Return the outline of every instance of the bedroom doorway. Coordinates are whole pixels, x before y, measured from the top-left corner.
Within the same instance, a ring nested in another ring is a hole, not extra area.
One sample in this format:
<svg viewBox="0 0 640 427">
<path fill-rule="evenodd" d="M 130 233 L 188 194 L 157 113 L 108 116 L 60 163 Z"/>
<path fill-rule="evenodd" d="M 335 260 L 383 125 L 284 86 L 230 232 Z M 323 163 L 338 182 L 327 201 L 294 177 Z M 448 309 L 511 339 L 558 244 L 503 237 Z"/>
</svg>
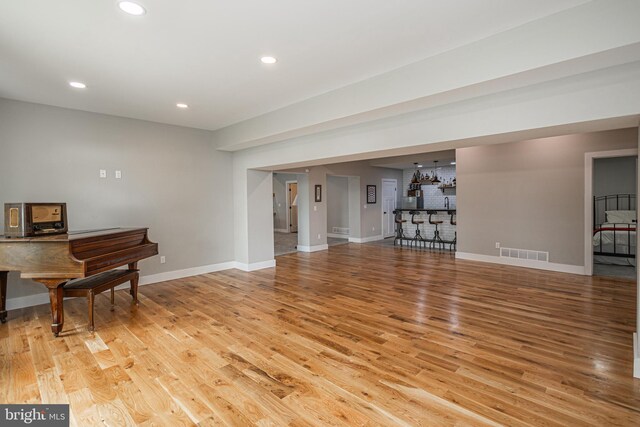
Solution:
<svg viewBox="0 0 640 427">
<path fill-rule="evenodd" d="M 591 250 L 590 259 L 592 275 L 625 278 L 636 281 L 637 275 L 637 260 L 636 256 L 637 240 L 636 230 L 637 220 L 636 208 L 637 204 L 637 150 L 620 150 L 615 152 L 601 153 L 587 153 L 595 155 L 591 160 L 591 191 L 586 193 L 590 201 L 591 216 L 586 218 L 591 226 L 588 241 Z M 585 268 L 590 263 L 585 262 Z"/>
</svg>

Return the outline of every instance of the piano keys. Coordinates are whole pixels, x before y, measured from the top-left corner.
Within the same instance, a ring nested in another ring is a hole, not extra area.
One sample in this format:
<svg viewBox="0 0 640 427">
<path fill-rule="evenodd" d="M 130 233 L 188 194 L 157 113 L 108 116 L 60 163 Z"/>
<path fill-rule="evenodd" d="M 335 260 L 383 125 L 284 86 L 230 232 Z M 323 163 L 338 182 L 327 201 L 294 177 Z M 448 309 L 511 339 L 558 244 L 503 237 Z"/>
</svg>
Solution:
<svg viewBox="0 0 640 427">
<path fill-rule="evenodd" d="M 23 238 L 8 238 L 0 235 L 0 321 L 5 324 L 7 315 L 6 308 L 6 292 L 8 271 L 20 271 L 20 278 L 33 280 L 48 287 L 52 319 L 51 329 L 56 337 L 62 331 L 64 322 L 63 301 L 63 286 L 68 280 L 89 277 L 125 265 L 130 269 L 137 269 L 138 261 L 158 254 L 158 245 L 148 240 L 148 228 L 115 228 L 109 229 L 86 231 L 57 235 Z"/>
</svg>

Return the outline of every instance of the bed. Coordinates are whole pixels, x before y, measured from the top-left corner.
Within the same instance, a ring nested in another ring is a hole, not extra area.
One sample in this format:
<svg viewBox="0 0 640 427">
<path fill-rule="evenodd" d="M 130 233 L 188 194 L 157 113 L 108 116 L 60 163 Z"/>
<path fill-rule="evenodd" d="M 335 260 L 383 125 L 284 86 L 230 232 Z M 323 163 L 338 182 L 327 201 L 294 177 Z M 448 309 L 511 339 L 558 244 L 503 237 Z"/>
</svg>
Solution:
<svg viewBox="0 0 640 427">
<path fill-rule="evenodd" d="M 636 196 L 632 194 L 612 194 L 614 195 L 598 196 L 594 197 L 594 219 L 593 234 L 594 262 L 599 263 L 621 265 L 635 265 L 636 245 L 636 227 L 637 223 L 636 208 Z"/>
</svg>

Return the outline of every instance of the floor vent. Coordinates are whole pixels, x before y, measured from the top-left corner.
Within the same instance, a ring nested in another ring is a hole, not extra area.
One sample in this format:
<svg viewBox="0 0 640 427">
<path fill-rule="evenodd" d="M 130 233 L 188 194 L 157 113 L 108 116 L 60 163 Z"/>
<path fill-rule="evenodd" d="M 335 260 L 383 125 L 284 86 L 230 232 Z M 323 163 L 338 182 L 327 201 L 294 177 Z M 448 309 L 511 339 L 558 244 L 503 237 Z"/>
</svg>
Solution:
<svg viewBox="0 0 640 427">
<path fill-rule="evenodd" d="M 333 227 L 332 230 L 333 233 L 336 234 L 349 235 L 349 228 L 337 227 Z"/>
<path fill-rule="evenodd" d="M 500 250 L 500 257 L 521 259 L 524 260 L 530 260 L 544 262 L 549 262 L 549 252 L 518 249 L 501 247 Z"/>
</svg>

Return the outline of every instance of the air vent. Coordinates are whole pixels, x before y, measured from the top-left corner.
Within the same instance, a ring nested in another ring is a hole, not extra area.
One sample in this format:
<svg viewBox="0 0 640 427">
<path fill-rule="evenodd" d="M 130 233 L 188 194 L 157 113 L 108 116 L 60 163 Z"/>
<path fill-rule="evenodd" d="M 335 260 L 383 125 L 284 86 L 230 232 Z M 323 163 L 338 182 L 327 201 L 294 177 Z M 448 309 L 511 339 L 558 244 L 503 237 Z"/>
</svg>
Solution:
<svg viewBox="0 0 640 427">
<path fill-rule="evenodd" d="M 337 227 L 333 227 L 332 230 L 333 233 L 336 234 L 349 235 L 349 228 Z"/>
<path fill-rule="evenodd" d="M 501 247 L 500 250 L 500 257 L 507 258 L 512 258 L 524 260 L 529 260 L 543 262 L 549 262 L 549 254 L 548 252 L 528 250 L 522 249 L 509 248 Z"/>
</svg>

